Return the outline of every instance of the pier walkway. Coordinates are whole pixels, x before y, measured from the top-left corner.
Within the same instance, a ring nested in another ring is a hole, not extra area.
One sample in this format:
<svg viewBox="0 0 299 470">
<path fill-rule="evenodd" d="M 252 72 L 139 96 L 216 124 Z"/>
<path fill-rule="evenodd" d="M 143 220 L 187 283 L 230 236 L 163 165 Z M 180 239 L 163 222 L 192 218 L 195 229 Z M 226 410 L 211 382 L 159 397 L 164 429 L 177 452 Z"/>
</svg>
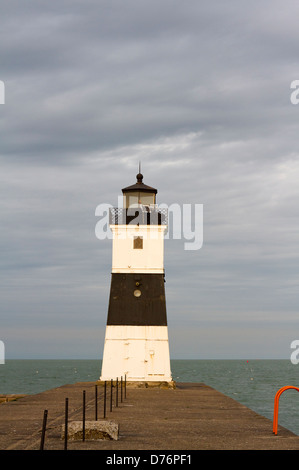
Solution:
<svg viewBox="0 0 299 470">
<path fill-rule="evenodd" d="M 110 412 L 110 383 L 107 388 L 106 420 L 114 421 L 119 424 L 119 440 L 75 441 L 68 441 L 68 450 L 162 450 L 299 450 L 299 437 L 282 427 L 278 426 L 278 435 L 272 434 L 272 421 L 265 418 L 212 388 L 201 383 L 177 383 L 175 389 L 155 387 L 141 388 L 128 384 L 126 396 L 121 402 L 121 391 L 118 392 L 118 406 L 116 406 L 116 388 L 113 389 L 113 406 Z M 61 438 L 61 428 L 64 423 L 65 397 L 69 403 L 69 421 L 82 420 L 82 394 L 84 389 L 86 396 L 86 420 L 95 420 L 95 382 L 87 382 L 67 385 L 0 404 L 0 450 L 39 450 L 44 409 L 48 410 L 48 415 L 44 446 L 44 450 L 64 450 L 64 442 Z M 98 384 L 97 420 L 103 419 L 103 386 Z"/>
</svg>

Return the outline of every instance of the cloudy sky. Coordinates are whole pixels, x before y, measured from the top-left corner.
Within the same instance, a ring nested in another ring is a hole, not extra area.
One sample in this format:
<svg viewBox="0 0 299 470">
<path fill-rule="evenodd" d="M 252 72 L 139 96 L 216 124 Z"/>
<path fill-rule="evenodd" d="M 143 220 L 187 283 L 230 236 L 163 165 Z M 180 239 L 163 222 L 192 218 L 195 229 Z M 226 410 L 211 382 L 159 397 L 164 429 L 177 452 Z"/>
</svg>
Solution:
<svg viewBox="0 0 299 470">
<path fill-rule="evenodd" d="M 291 104 L 291 82 L 299 79 L 298 30 L 299 4 L 286 0 L 221 1 L 137 0 L 1 0 L 0 80 L 5 83 L 5 104 L 0 106 L 1 211 L 0 215 L 1 231 L 0 338 L 5 344 L 6 358 L 102 358 L 111 274 L 111 239 L 99 240 L 95 234 L 97 205 L 105 203 L 116 205 L 122 188 L 134 183 L 140 161 L 145 183 L 158 188 L 158 203 L 202 205 L 204 242 L 200 250 L 184 250 L 184 239 L 165 241 L 166 292 L 171 357 L 188 359 L 290 358 L 290 343 L 299 337 L 298 319 L 299 257 L 299 106 Z"/>
</svg>

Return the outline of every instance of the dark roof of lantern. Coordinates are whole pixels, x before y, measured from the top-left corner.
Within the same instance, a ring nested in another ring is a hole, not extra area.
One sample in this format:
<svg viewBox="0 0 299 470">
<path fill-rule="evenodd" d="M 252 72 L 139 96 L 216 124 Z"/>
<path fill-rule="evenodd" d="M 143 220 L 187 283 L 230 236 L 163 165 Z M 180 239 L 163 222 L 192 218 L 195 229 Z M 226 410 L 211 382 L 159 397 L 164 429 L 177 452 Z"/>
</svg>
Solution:
<svg viewBox="0 0 299 470">
<path fill-rule="evenodd" d="M 149 192 L 157 194 L 157 189 L 154 188 L 144 184 L 142 181 L 143 180 L 143 176 L 140 172 L 136 175 L 137 181 L 135 184 L 122 189 L 123 194 L 124 193 L 127 192 L 136 191 Z"/>
</svg>

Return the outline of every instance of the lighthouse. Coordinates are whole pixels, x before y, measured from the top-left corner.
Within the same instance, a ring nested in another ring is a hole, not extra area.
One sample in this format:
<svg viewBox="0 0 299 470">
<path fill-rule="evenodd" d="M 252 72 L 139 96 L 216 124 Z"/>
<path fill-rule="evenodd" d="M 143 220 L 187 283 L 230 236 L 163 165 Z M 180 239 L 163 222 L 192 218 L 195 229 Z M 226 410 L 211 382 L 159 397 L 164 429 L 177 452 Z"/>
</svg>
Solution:
<svg viewBox="0 0 299 470">
<path fill-rule="evenodd" d="M 164 238 L 167 231 L 167 209 L 159 209 L 156 203 L 157 189 L 145 184 L 139 167 L 136 183 L 122 189 L 123 199 L 123 208 L 110 208 L 109 225 L 112 232 L 112 268 L 110 292 L 101 375 L 100 380 L 104 381 L 124 377 L 131 382 L 172 382 L 170 362 L 165 292 L 164 251 Z"/>
</svg>

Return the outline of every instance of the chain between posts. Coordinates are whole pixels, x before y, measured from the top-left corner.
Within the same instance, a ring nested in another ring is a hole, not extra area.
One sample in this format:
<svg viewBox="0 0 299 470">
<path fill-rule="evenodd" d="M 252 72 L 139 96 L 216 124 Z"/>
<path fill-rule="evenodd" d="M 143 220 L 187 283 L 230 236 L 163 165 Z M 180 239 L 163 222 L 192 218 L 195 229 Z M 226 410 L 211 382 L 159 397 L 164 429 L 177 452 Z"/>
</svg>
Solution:
<svg viewBox="0 0 299 470">
<path fill-rule="evenodd" d="M 65 397 L 65 413 L 64 420 L 65 424 L 64 437 L 64 450 L 67 450 L 68 446 L 68 431 L 69 409 L 69 399 Z M 110 388 L 110 412 L 114 411 L 113 410 L 113 388 L 116 387 L 116 402 L 115 404 L 117 408 L 119 404 L 118 397 L 119 399 L 119 379 L 117 376 L 116 381 L 116 385 L 113 384 L 113 379 L 111 379 Z M 86 390 L 83 390 L 82 417 L 82 437 L 83 443 L 85 440 L 86 409 Z M 44 450 L 46 431 L 48 414 L 48 410 L 44 410 L 40 446 L 40 450 Z M 120 388 L 121 404 L 123 401 L 123 397 L 126 398 L 127 394 L 127 387 L 126 374 L 124 380 L 121 375 L 120 382 Z M 107 416 L 107 380 L 104 383 L 104 391 L 102 396 L 103 400 L 103 418 L 105 419 Z M 99 397 L 98 390 L 98 386 L 96 383 L 95 388 L 94 403 L 95 409 L 95 420 L 98 421 L 98 403 Z"/>
</svg>

